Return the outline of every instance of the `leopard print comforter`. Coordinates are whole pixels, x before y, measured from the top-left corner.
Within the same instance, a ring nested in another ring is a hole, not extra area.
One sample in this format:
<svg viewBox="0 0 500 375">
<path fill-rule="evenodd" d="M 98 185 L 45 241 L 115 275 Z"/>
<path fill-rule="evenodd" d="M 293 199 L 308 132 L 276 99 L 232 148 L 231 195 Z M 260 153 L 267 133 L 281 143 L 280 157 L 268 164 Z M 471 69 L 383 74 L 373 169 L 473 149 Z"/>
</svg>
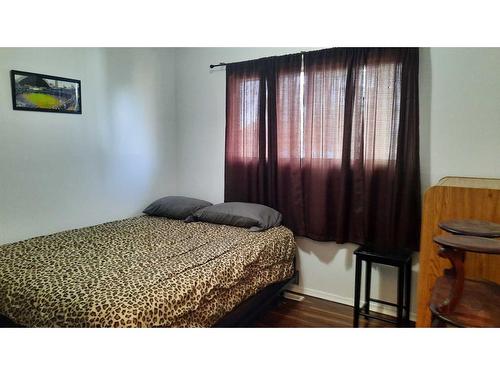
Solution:
<svg viewBox="0 0 500 375">
<path fill-rule="evenodd" d="M 67 231 L 0 246 L 0 314 L 23 326 L 37 327 L 210 327 L 240 303 L 266 286 L 292 276 L 296 245 L 292 233 L 284 227 L 276 227 L 263 232 L 251 232 L 241 228 L 197 222 L 188 224 L 181 221 L 157 217 L 142 216 L 80 229 Z"/>
</svg>

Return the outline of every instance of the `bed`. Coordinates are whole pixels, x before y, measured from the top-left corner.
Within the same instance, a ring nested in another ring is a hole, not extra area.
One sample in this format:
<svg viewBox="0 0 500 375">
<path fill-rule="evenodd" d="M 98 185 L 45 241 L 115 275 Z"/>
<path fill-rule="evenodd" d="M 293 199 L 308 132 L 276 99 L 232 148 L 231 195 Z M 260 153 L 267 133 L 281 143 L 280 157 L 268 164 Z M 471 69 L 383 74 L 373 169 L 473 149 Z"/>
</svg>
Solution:
<svg viewBox="0 0 500 375">
<path fill-rule="evenodd" d="M 218 325 L 229 315 L 262 290 L 276 285 L 281 286 L 294 275 L 294 259 L 296 246 L 292 232 L 283 226 L 275 227 L 262 232 L 251 232 L 243 228 L 200 222 L 187 223 L 162 217 L 140 216 L 132 218 L 35 238 L 11 244 L 0 246 L 0 316 L 17 325 L 31 327 L 206 327 Z"/>
</svg>

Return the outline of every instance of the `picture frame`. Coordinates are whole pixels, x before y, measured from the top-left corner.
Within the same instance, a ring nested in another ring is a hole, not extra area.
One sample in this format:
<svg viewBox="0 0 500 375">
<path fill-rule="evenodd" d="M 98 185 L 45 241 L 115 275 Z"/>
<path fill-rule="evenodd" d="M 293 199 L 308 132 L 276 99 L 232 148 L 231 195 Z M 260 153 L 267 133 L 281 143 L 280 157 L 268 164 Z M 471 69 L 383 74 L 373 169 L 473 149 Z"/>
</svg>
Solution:
<svg viewBox="0 0 500 375">
<path fill-rule="evenodd" d="M 81 93 L 81 81 L 79 80 L 37 73 L 15 70 L 10 70 L 13 110 L 77 114 L 82 114 Z"/>
</svg>

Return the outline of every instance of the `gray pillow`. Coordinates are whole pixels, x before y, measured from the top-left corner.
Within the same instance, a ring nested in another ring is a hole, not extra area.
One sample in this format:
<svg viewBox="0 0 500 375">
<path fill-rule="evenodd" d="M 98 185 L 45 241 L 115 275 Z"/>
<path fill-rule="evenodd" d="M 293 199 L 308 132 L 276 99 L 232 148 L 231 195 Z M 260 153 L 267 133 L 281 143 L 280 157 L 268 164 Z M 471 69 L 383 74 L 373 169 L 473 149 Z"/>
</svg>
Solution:
<svg viewBox="0 0 500 375">
<path fill-rule="evenodd" d="M 203 208 L 197 211 L 189 218 L 185 221 L 201 221 L 205 222 L 249 228 L 250 231 L 262 231 L 281 224 L 282 217 L 281 213 L 267 206 L 253 203 L 231 202 L 213 205 Z"/>
<path fill-rule="evenodd" d="M 175 219 L 183 220 L 198 210 L 213 204 L 203 200 L 180 196 L 167 196 L 157 200 L 149 205 L 143 212 L 148 215 L 155 216 L 160 216 Z"/>
</svg>

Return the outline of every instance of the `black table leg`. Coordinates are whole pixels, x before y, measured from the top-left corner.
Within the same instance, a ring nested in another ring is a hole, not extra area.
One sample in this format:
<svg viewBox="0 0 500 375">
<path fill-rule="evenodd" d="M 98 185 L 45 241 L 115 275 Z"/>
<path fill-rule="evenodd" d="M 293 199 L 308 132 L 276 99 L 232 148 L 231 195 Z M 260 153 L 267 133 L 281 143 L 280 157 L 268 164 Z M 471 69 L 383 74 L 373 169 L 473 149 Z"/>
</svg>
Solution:
<svg viewBox="0 0 500 375">
<path fill-rule="evenodd" d="M 403 325 L 403 302 L 404 280 L 404 271 L 405 267 L 403 266 L 398 266 L 398 277 L 397 298 L 397 326 L 400 327 Z"/>
<path fill-rule="evenodd" d="M 410 259 L 406 264 L 405 275 L 405 304 L 404 302 L 406 312 L 405 317 L 405 326 L 408 327 L 410 326 L 410 316 L 411 294 L 411 287 L 412 265 L 411 257 Z"/>
<path fill-rule="evenodd" d="M 366 261 L 366 265 L 365 286 L 365 305 L 364 309 L 366 314 L 368 314 L 370 310 L 371 286 L 371 278 L 372 262 L 370 261 Z"/>
<path fill-rule="evenodd" d="M 380 320 L 395 324 L 399 327 L 409 326 L 411 293 L 411 253 L 406 249 L 399 254 L 387 252 L 378 252 L 366 246 L 362 246 L 354 251 L 355 258 L 355 281 L 354 300 L 353 323 L 353 327 L 359 327 L 360 316 L 369 319 Z M 371 298 L 371 284 L 372 268 L 374 263 L 379 263 L 397 268 L 398 275 L 397 284 L 397 303 Z M 370 312 L 371 302 L 375 302 L 386 305 L 392 306 L 397 308 L 397 319 L 392 319 L 384 318 Z M 361 308 L 361 286 L 363 274 L 363 262 L 367 262 L 364 273 L 365 303 Z"/>
<path fill-rule="evenodd" d="M 356 256 L 355 277 L 355 284 L 354 307 L 354 312 L 353 327 L 357 328 L 359 325 L 360 300 L 361 278 L 361 260 L 359 256 Z"/>
</svg>

